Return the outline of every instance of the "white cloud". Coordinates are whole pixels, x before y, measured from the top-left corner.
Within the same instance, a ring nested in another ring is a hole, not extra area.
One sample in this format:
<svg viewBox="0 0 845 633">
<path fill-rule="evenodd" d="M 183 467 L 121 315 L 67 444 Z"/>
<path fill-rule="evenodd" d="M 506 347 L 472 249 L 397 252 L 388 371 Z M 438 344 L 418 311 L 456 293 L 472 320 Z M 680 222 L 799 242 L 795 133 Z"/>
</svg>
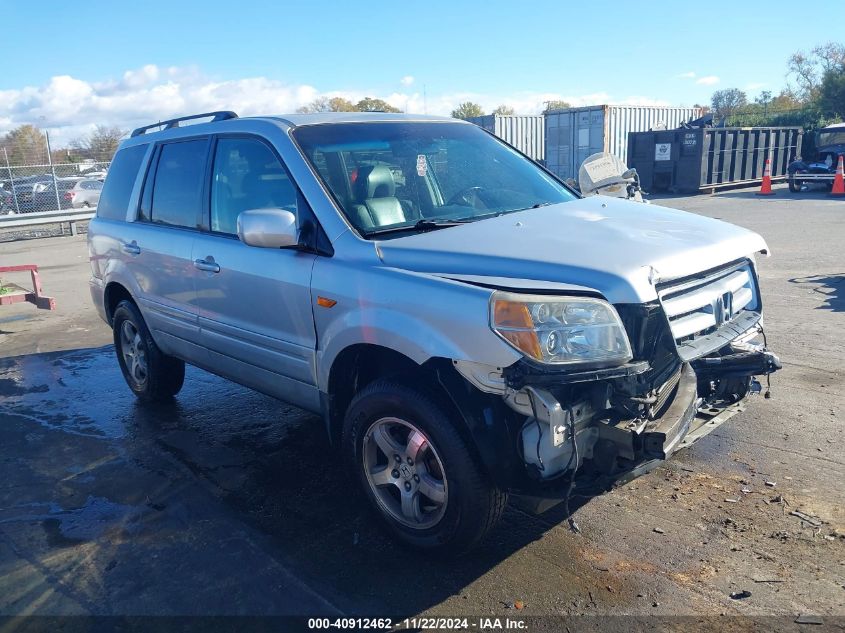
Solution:
<svg viewBox="0 0 845 633">
<path fill-rule="evenodd" d="M 307 84 L 291 84 L 265 77 L 219 80 L 207 77 L 196 67 L 166 67 L 147 65 L 124 73 L 117 79 L 93 82 L 64 75 L 54 77 L 44 85 L 0 91 L 0 135 L 19 125 L 30 123 L 49 130 L 55 147 L 62 147 L 74 139 L 87 134 L 97 125 L 117 126 L 126 129 L 185 114 L 225 109 L 248 115 L 292 112 L 319 97 L 343 97 L 355 102 L 367 96 L 381 98 L 403 111 L 447 115 L 463 101 L 478 102 L 487 113 L 502 104 L 512 107 L 518 114 L 535 114 L 542 111 L 547 101 L 563 100 L 575 106 L 583 106 L 616 103 L 647 105 L 671 105 L 664 101 L 648 96 L 619 97 L 605 92 L 585 94 L 564 94 L 551 92 L 529 91 L 491 94 L 474 92 L 430 93 L 424 98 L 422 91 L 402 90 L 388 94 L 362 86 L 360 90 L 326 91 Z M 411 75 L 399 81 L 410 89 Z"/>
<path fill-rule="evenodd" d="M 676 76 L 676 78 L 683 79 L 692 79 L 696 77 L 696 73 L 692 71 L 681 73 L 680 74 Z"/>
<path fill-rule="evenodd" d="M 415 79 L 414 76 L 410 75 L 405 75 L 407 76 L 402 77 L 400 81 L 400 83 L 404 86 L 410 86 L 414 83 Z"/>
<path fill-rule="evenodd" d="M 714 85 L 719 83 L 720 79 L 718 76 L 711 75 L 707 76 L 700 77 L 696 82 L 696 84 L 703 85 Z"/>
</svg>

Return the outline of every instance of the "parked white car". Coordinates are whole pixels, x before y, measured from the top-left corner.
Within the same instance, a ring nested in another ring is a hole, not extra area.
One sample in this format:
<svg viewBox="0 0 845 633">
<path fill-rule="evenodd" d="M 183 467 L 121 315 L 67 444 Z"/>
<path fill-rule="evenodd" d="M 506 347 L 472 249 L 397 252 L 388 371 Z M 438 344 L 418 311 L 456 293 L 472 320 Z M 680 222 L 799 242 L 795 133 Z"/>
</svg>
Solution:
<svg viewBox="0 0 845 633">
<path fill-rule="evenodd" d="M 94 208 L 98 205 L 103 185 L 102 181 L 94 179 L 84 179 L 77 182 L 74 187 L 65 193 L 65 198 L 69 200 L 72 204 L 73 208 Z"/>
</svg>

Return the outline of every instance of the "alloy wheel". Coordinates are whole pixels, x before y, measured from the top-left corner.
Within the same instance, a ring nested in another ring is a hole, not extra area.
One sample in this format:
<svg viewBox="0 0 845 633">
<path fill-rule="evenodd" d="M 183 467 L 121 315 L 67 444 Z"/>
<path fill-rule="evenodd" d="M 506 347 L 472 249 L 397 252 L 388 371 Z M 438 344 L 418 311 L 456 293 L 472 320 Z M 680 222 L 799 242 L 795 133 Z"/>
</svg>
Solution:
<svg viewBox="0 0 845 633">
<path fill-rule="evenodd" d="M 139 331 L 133 322 L 127 319 L 121 324 L 120 335 L 121 352 L 128 373 L 131 379 L 139 386 L 143 385 L 147 378 L 148 373 L 146 351 Z"/>
<path fill-rule="evenodd" d="M 380 507 L 395 520 L 408 527 L 421 530 L 433 527 L 442 519 L 448 503 L 448 485 L 443 464 L 429 438 L 419 429 L 410 422 L 393 417 L 385 417 L 377 420 L 370 426 L 363 438 L 363 465 L 368 483 Z"/>
</svg>

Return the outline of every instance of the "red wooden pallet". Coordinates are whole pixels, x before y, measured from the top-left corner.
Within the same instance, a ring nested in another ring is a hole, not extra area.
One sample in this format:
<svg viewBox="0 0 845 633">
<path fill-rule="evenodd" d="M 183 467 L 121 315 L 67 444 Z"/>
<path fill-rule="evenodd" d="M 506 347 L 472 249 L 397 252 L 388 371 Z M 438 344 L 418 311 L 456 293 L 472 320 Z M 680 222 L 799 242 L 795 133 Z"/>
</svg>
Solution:
<svg viewBox="0 0 845 633">
<path fill-rule="evenodd" d="M 44 296 L 38 272 L 38 267 L 35 265 L 20 265 L 18 266 L 10 266 L 0 267 L 0 274 L 12 272 L 24 272 L 29 271 L 31 275 L 33 288 L 32 290 L 7 282 L 3 282 L 4 293 L 0 295 L 0 306 L 23 302 L 27 302 L 31 303 L 40 309 L 55 310 L 55 298 Z"/>
</svg>

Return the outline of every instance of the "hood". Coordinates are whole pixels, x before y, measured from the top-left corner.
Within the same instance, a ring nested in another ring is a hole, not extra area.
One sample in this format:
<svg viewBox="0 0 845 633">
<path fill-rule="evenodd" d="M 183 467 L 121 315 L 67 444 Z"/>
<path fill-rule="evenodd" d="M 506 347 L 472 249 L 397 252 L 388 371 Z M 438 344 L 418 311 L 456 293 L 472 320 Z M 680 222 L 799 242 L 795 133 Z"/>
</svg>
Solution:
<svg viewBox="0 0 845 633">
<path fill-rule="evenodd" d="M 613 303 L 638 303 L 655 300 L 655 283 L 695 274 L 767 250 L 766 242 L 756 233 L 721 221 L 664 207 L 601 196 L 594 196 L 550 206 L 512 213 L 467 224 L 378 242 L 377 250 L 383 263 L 388 266 L 494 286 L 527 289 L 593 289 Z"/>
</svg>

